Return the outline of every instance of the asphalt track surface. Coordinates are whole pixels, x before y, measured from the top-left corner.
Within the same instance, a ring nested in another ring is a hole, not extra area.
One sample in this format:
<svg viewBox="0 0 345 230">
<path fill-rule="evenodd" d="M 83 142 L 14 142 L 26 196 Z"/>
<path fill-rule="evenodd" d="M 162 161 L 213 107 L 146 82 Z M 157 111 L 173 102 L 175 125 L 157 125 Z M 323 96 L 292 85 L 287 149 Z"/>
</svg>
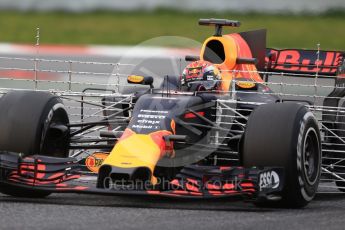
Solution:
<svg viewBox="0 0 345 230">
<path fill-rule="evenodd" d="M 148 197 L 120 197 L 88 195 L 68 194 L 54 194 L 44 199 L 36 199 L 14 198 L 0 194 L 0 229 L 161 229 L 264 229 L 345 229 L 345 194 L 319 194 L 314 201 L 304 209 L 291 210 L 287 209 L 269 209 L 257 208 L 251 203 L 247 203 L 235 199 L 203 200 L 184 200 Z M 169 69 L 169 63 L 155 60 L 151 72 L 158 74 L 175 73 Z M 102 58 L 68 57 L 75 60 L 110 61 L 117 61 L 116 59 Z"/>
<path fill-rule="evenodd" d="M 0 229 L 7 229 L 161 229 L 238 229 L 344 229 L 345 223 L 345 195 L 320 195 L 306 208 L 297 210 L 269 209 L 256 208 L 253 204 L 230 199 L 195 201 L 197 200 L 176 200 L 146 197 L 114 197 L 87 195 L 59 194 L 43 199 L 25 199 L 0 196 Z"/>
</svg>

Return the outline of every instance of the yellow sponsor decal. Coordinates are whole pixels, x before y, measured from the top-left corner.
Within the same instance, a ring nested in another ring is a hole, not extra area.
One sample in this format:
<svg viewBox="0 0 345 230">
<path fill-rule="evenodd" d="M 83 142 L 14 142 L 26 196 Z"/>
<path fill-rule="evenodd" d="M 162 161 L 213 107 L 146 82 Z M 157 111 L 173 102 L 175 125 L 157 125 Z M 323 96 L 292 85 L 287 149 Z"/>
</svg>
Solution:
<svg viewBox="0 0 345 230">
<path fill-rule="evenodd" d="M 108 156 L 108 154 L 100 152 L 96 152 L 98 153 L 94 153 L 86 158 L 85 160 L 85 164 L 88 169 L 93 172 L 98 173 L 98 171 L 101 166 L 103 162 Z"/>
<path fill-rule="evenodd" d="M 255 83 L 253 82 L 243 81 L 239 81 L 235 83 L 237 84 L 236 85 L 241 88 L 248 89 L 255 87 Z"/>
</svg>

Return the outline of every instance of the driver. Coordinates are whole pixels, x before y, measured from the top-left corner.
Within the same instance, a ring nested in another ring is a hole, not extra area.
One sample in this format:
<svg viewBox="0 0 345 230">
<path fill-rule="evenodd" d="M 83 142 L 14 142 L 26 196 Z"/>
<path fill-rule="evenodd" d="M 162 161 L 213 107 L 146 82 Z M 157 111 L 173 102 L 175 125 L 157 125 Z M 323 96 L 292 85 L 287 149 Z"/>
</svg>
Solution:
<svg viewBox="0 0 345 230">
<path fill-rule="evenodd" d="M 181 86 L 182 90 L 191 91 L 206 91 L 219 90 L 221 82 L 221 78 L 219 69 L 211 63 L 207 61 L 203 61 L 199 60 L 191 63 L 187 65 L 182 74 L 181 79 Z"/>
</svg>

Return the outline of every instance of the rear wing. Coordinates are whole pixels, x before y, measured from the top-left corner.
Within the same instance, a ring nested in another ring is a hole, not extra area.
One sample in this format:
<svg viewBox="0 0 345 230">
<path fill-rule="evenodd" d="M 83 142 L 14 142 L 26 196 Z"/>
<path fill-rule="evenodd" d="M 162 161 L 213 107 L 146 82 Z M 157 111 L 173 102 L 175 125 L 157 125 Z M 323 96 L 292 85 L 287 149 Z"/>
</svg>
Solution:
<svg viewBox="0 0 345 230">
<path fill-rule="evenodd" d="M 345 68 L 344 64 L 345 53 L 340 51 L 322 51 L 312 50 L 290 49 L 284 49 L 280 50 L 267 48 L 266 53 L 265 63 L 266 71 L 273 72 L 279 72 L 301 74 L 308 74 L 304 77 L 314 77 L 316 74 L 327 77 L 328 76 L 339 76 L 341 75 L 345 77 L 345 73 L 344 72 Z"/>
<path fill-rule="evenodd" d="M 326 108 L 338 108 L 339 104 L 341 98 L 345 97 L 345 87 L 344 89 L 345 81 L 345 53 L 340 51 L 327 51 L 292 49 L 287 49 L 279 50 L 266 48 L 265 67 L 266 72 L 278 72 L 297 77 L 322 78 L 330 78 L 335 80 L 333 89 L 323 101 L 323 106 Z M 334 129 L 333 125 L 337 118 L 337 110 L 331 111 L 322 114 L 323 123 L 327 129 Z"/>
</svg>

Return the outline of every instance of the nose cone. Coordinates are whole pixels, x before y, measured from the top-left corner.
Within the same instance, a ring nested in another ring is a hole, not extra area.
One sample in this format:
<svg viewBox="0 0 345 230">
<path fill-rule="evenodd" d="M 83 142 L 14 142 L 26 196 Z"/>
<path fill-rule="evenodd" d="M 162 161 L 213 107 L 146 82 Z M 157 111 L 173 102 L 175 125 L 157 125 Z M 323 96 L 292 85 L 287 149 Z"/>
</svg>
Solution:
<svg viewBox="0 0 345 230">
<path fill-rule="evenodd" d="M 104 161 L 99 171 L 98 184 L 100 187 L 104 182 L 105 178 L 116 180 L 120 179 L 133 181 L 136 180 L 142 180 L 149 181 L 153 184 L 156 184 L 156 179 L 153 175 L 154 170 L 157 163 L 164 155 L 167 150 L 165 140 L 164 142 L 163 136 L 172 134 L 171 132 L 163 130 L 164 131 L 159 131 L 148 134 L 138 134 L 127 128 L 124 133 L 115 146 L 109 155 Z"/>
</svg>

